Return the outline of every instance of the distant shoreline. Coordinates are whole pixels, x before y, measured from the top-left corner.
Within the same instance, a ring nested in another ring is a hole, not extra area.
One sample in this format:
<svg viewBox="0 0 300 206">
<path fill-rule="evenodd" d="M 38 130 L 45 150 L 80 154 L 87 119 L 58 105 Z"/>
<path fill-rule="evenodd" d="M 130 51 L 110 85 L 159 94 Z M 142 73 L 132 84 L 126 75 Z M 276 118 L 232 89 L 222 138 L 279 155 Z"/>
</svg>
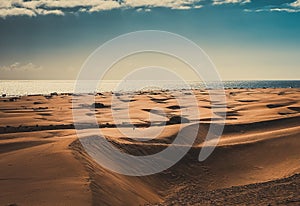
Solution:
<svg viewBox="0 0 300 206">
<path fill-rule="evenodd" d="M 23 97 L 40 97 L 51 98 L 54 96 L 74 96 L 89 95 L 100 96 L 104 94 L 110 94 L 108 95 L 116 94 L 116 96 L 121 95 L 138 95 L 147 94 L 151 95 L 159 93 L 168 92 L 182 92 L 187 91 L 185 92 L 192 91 L 209 91 L 220 90 L 218 89 L 209 88 L 206 88 L 202 89 L 176 89 L 172 90 L 172 89 L 151 90 L 147 90 L 127 91 L 115 91 L 95 92 L 91 92 L 87 93 L 83 92 L 82 93 L 64 92 L 60 93 L 56 92 L 52 92 L 44 94 L 40 93 L 33 94 L 15 95 L 10 95 L 3 93 L 0 95 L 0 99 L 4 101 L 11 102 L 13 102 Z M 276 90 L 280 89 L 285 90 L 296 90 L 300 89 L 300 87 L 298 88 L 280 88 L 282 87 L 274 88 L 269 88 L 265 87 L 261 88 L 246 88 L 240 87 L 242 88 L 224 88 L 224 91 L 228 91 L 231 90 L 235 91 L 244 90 L 258 90 L 256 89 L 264 90 L 269 89 Z"/>
<path fill-rule="evenodd" d="M 61 94 L 74 93 L 75 80 L 0 80 L 0 96 L 6 96 L 11 97 L 33 95 L 48 95 L 55 92 Z M 111 91 L 123 93 L 124 92 L 154 91 L 164 90 L 203 89 L 207 89 L 207 86 L 203 82 L 199 82 L 191 81 L 186 84 L 176 84 L 176 81 L 145 81 L 135 81 L 127 83 L 126 82 L 117 89 L 118 85 L 120 81 L 111 80 L 102 82 L 94 91 L 85 91 L 81 93 L 90 93 L 111 92 Z M 249 80 L 241 81 L 237 80 L 235 81 L 223 81 L 224 89 L 253 89 L 258 88 L 263 89 L 270 88 L 274 89 L 285 88 L 300 88 L 300 80 L 255 80 L 253 81 Z M 146 87 L 145 85 L 151 85 Z M 211 84 L 213 85 L 213 81 Z"/>
</svg>

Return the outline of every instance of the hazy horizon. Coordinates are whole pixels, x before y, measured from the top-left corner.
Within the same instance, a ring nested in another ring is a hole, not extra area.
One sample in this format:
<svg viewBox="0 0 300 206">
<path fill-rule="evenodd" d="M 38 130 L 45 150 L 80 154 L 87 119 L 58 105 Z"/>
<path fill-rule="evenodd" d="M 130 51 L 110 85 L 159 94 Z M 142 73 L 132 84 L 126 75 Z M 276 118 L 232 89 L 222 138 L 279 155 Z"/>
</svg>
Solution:
<svg viewBox="0 0 300 206">
<path fill-rule="evenodd" d="M 0 79 L 6 80 L 39 79 L 75 79 L 83 63 L 93 51 L 107 41 L 126 33 L 141 30 L 161 30 L 175 33 L 183 36 L 193 41 L 205 51 L 212 60 L 223 80 L 295 80 L 300 79 L 300 41 L 299 37 L 300 29 L 300 0 L 278 0 L 270 2 L 263 2 L 256 0 L 215 0 L 171 1 L 167 0 L 146 2 L 130 0 L 118 1 L 72 1 L 62 0 L 53 2 L 44 0 L 30 1 L 17 0 L 17 1 L 8 0 L 0 4 Z"/>
</svg>

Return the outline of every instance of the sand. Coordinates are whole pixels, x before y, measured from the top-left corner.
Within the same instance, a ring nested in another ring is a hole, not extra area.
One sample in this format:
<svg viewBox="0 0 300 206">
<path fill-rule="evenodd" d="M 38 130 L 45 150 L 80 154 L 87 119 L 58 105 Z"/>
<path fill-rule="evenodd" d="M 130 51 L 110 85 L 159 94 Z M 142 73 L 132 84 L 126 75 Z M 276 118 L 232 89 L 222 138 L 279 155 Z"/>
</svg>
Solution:
<svg viewBox="0 0 300 206">
<path fill-rule="evenodd" d="M 184 107 L 180 107 L 170 91 L 144 92 L 133 94 L 130 99 L 121 93 L 119 99 L 129 104 L 131 121 L 142 130 L 150 125 L 149 114 L 154 115 L 157 126 L 163 130 L 156 139 L 145 141 L 143 136 L 136 139 L 129 138 L 120 133 L 116 127 L 116 121 L 112 118 L 111 105 L 111 93 L 98 94 L 95 101 L 100 104 L 95 109 L 82 105 L 84 115 L 89 116 L 95 113 L 103 134 L 120 150 L 136 155 L 153 154 L 169 146 L 179 131 L 189 131 L 194 126 L 200 125 L 197 138 L 193 146 L 185 157 L 172 167 L 160 173 L 143 177 L 131 177 L 111 172 L 95 162 L 83 149 L 76 135 L 72 114 L 72 95 L 66 94 L 47 96 L 39 95 L 0 99 L 0 205 L 195 205 L 300 205 L 300 89 L 226 89 L 227 106 L 226 111 L 227 117 L 224 132 L 216 148 L 210 157 L 201 163 L 197 159 L 210 123 L 219 123 L 221 114 L 212 114 L 208 91 L 201 90 L 185 91 L 186 95 L 193 92 L 197 98 L 201 115 L 189 118 L 190 123 L 180 125 L 168 120 L 180 114 Z M 120 112 L 120 126 L 127 127 Z M 159 124 L 169 122 L 164 128 Z M 121 112 L 124 108 L 114 108 Z"/>
</svg>

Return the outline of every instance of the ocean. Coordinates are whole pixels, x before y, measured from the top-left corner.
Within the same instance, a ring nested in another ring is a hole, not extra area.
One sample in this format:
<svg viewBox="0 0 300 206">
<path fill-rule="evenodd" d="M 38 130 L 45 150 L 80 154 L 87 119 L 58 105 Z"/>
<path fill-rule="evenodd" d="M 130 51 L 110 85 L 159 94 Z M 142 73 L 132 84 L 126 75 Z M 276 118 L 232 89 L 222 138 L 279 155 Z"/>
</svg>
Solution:
<svg viewBox="0 0 300 206">
<path fill-rule="evenodd" d="M 62 93 L 73 93 L 76 82 L 73 80 L 0 80 L 0 95 L 5 94 L 8 96 L 19 96 L 39 94 L 47 95 L 53 92 Z M 120 81 L 104 81 L 93 91 L 85 91 L 88 92 L 95 92 L 118 91 L 125 91 L 148 90 L 171 89 L 186 89 L 190 88 L 197 89 L 203 89 L 206 87 L 204 83 L 200 82 L 188 82 L 188 85 L 178 84 L 178 82 L 170 81 L 159 81 L 161 82 L 151 81 L 147 82 L 143 81 L 135 81 L 133 85 L 132 83 L 122 85 L 115 89 L 119 85 Z M 260 80 L 260 81 L 223 81 L 224 88 L 300 88 L 300 80 L 277 80 L 279 81 L 269 80 L 265 81 Z"/>
</svg>

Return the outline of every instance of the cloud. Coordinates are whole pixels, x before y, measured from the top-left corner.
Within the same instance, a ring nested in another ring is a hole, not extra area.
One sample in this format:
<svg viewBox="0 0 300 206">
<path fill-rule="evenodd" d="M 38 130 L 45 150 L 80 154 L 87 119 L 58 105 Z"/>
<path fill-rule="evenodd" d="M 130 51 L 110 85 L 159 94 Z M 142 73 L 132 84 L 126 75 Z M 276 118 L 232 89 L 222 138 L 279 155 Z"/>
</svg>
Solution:
<svg viewBox="0 0 300 206">
<path fill-rule="evenodd" d="M 47 9 L 39 8 L 39 4 L 40 5 L 42 1 L 36 0 L 31 1 L 15 0 L 8 0 L 0 2 L 0 17 L 4 18 L 10 16 L 28 16 L 47 15 L 53 14 L 54 15 L 64 15 L 64 14 L 61 10 L 55 9 Z"/>
<path fill-rule="evenodd" d="M 137 8 L 136 11 L 139 12 L 151 12 L 151 9 L 149 8 Z"/>
<path fill-rule="evenodd" d="M 53 10 L 38 9 L 35 9 L 35 12 L 40 15 L 51 15 L 49 14 L 58 15 L 64 15 L 64 13 L 60 10 L 57 9 Z"/>
<path fill-rule="evenodd" d="M 285 8 L 273 8 L 271 9 L 270 10 L 270 11 L 285 12 L 291 13 L 300 12 L 300 10 L 299 9 Z"/>
<path fill-rule="evenodd" d="M 132 8 L 139 12 L 148 12 L 157 7 L 161 7 L 180 10 L 197 9 L 202 8 L 206 1 L 202 0 L 0 0 L 0 17 L 5 18 L 9 16 L 16 16 L 25 15 L 31 17 L 41 15 L 64 15 L 68 13 L 89 13 L 98 12 L 115 9 L 128 9 Z M 251 7 L 244 10 L 250 12 L 300 12 L 300 0 L 295 0 L 291 3 L 285 3 L 274 6 L 270 5 L 258 8 Z M 211 0 L 213 6 L 233 4 L 242 5 L 252 2 L 251 0 Z"/>
<path fill-rule="evenodd" d="M 290 4 L 292 7 L 299 7 L 300 9 L 300 0 L 298 0 Z"/>
<path fill-rule="evenodd" d="M 105 1 L 103 2 L 99 5 L 95 5 L 88 11 L 91 12 L 97 12 L 101 11 L 115 9 L 115 8 L 119 8 L 122 6 L 116 1 Z"/>
<path fill-rule="evenodd" d="M 0 17 L 4 18 L 8 16 L 17 16 L 21 15 L 32 16 L 36 16 L 36 13 L 31 10 L 24 8 L 0 8 Z"/>
<path fill-rule="evenodd" d="M 244 4 L 249 3 L 252 1 L 250 0 L 213 0 L 213 5 L 217 5 L 228 4 Z"/>
<path fill-rule="evenodd" d="M 23 15 L 31 16 L 44 15 L 48 15 L 52 14 L 57 15 L 64 15 L 68 9 L 73 9 L 75 13 L 78 12 L 96 12 L 115 9 L 122 8 L 126 9 L 131 8 L 135 8 L 139 11 L 148 11 L 155 7 L 163 7 L 173 9 L 198 9 L 203 7 L 199 3 L 203 0 L 25 0 L 5 0 L 0 2 L 0 17 L 14 16 Z"/>
<path fill-rule="evenodd" d="M 8 66 L 4 66 L 0 67 L 0 71 L 3 72 L 35 72 L 43 70 L 41 66 L 38 66 L 32 63 L 24 64 L 18 63 L 20 62 L 16 62 Z"/>
<path fill-rule="evenodd" d="M 261 8 L 251 9 L 246 9 L 243 11 L 250 12 L 280 12 L 295 13 L 300 12 L 300 0 L 297 0 L 291 3 L 285 3 L 277 5 L 273 5 L 265 6 Z"/>
<path fill-rule="evenodd" d="M 145 0 L 124 0 L 124 5 L 126 5 L 128 7 L 135 7 L 133 8 L 140 7 L 165 7 L 173 9 L 190 9 L 195 7 L 197 3 L 198 3 L 202 0 L 151 0 L 153 1 Z"/>
</svg>

